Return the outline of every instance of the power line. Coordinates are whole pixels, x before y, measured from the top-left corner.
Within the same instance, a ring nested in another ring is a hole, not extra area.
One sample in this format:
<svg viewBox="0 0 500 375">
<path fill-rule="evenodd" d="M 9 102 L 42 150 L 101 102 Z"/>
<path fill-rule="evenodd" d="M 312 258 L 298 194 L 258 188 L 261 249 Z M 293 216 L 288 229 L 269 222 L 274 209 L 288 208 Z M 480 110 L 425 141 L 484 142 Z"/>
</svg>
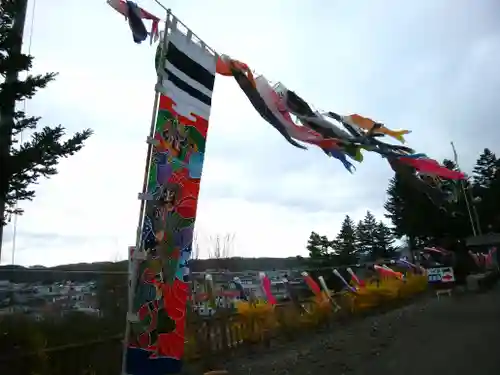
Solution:
<svg viewBox="0 0 500 375">
<path fill-rule="evenodd" d="M 31 53 L 32 40 L 33 36 L 34 24 L 35 14 L 36 0 L 32 0 L 31 19 L 31 23 L 29 32 L 28 49 L 28 55 L 32 54 Z M 13 223 L 13 236 L 12 245 L 11 264 L 14 265 L 15 263 L 15 253 L 16 249 L 17 229 L 18 215 L 19 214 L 15 213 Z M 23 112 L 26 113 L 27 103 L 27 99 L 23 99 Z M 23 131 L 21 131 L 19 140 L 22 145 L 23 139 Z M 18 203 L 16 200 L 15 207 L 16 212 L 18 207 Z"/>
</svg>

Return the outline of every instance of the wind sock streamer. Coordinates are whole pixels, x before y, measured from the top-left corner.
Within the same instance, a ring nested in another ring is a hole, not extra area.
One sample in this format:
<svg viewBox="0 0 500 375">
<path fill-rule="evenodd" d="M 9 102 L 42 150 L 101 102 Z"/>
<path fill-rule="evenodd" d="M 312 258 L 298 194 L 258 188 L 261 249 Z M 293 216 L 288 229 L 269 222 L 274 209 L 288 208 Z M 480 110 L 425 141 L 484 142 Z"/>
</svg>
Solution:
<svg viewBox="0 0 500 375">
<path fill-rule="evenodd" d="M 479 267 L 480 266 L 480 262 L 478 257 L 477 254 L 474 253 L 470 250 L 469 249 L 468 253 L 471 257 L 476 265 L 477 266 Z"/>
<path fill-rule="evenodd" d="M 329 300 L 331 299 L 331 292 L 326 284 L 326 283 L 323 276 L 319 276 L 318 279 L 319 282 L 324 293 Z"/>
<path fill-rule="evenodd" d="M 415 271 L 421 271 L 419 267 L 416 265 L 404 259 L 398 259 L 396 262 L 396 263 L 406 267 L 414 270 Z"/>
<path fill-rule="evenodd" d="M 137 6 L 137 4 L 131 1 L 113 0 L 107 0 L 107 3 L 114 9 L 128 19 L 130 29 L 132 33 L 134 42 L 140 44 L 148 37 L 148 33 L 142 20 L 144 19 L 152 21 L 152 24 L 150 33 L 150 43 L 157 40 L 159 37 L 159 23 L 160 19 L 152 14 Z"/>
<path fill-rule="evenodd" d="M 313 278 L 306 272 L 302 272 L 301 275 L 303 276 L 304 280 L 314 294 L 315 296 L 320 297 L 322 293 L 321 294 L 321 290 L 319 286 Z"/>
<path fill-rule="evenodd" d="M 350 275 L 352 279 L 357 285 L 361 287 L 365 287 L 365 284 L 363 280 L 360 280 L 350 267 L 349 268 L 348 266 L 347 271 Z"/>
<path fill-rule="evenodd" d="M 318 280 L 324 292 L 325 297 L 332 305 L 335 311 L 336 312 L 340 310 L 341 310 L 341 308 L 337 302 L 335 300 L 332 295 L 332 293 L 326 284 L 326 283 L 323 276 L 318 276 Z"/>
<path fill-rule="evenodd" d="M 397 131 L 386 128 L 383 124 L 375 122 L 371 119 L 361 116 L 357 114 L 346 116 L 343 118 L 344 122 L 348 123 L 349 125 L 358 127 L 370 132 L 377 134 L 384 134 L 392 137 L 396 139 L 402 143 L 405 143 L 404 135 L 412 132 L 408 130 L 397 130 Z"/>
<path fill-rule="evenodd" d="M 448 253 L 448 251 L 444 249 L 437 247 L 424 247 L 424 251 L 432 252 L 442 254 L 444 255 Z"/>
<path fill-rule="evenodd" d="M 450 170 L 422 153 L 418 153 L 410 147 L 385 143 L 379 140 L 382 136 L 390 136 L 404 143 L 403 135 L 410 134 L 410 130 L 391 130 L 383 124 L 358 114 L 343 116 L 331 111 L 323 113 L 314 109 L 296 93 L 288 89 L 283 83 L 279 82 L 272 86 L 262 74 L 256 77 L 247 65 L 226 55 L 220 55 L 217 62 L 217 73 L 224 76 L 233 76 L 240 87 L 262 118 L 278 130 L 289 143 L 298 148 L 307 149 L 301 142 L 317 145 L 325 154 L 338 160 L 351 174 L 355 169 L 354 165 L 348 160 L 346 155 L 360 163 L 363 159 L 361 149 L 377 153 L 388 160 L 394 172 L 415 189 L 425 193 L 433 203 L 441 209 L 445 209 L 445 204 L 449 199 L 449 195 L 441 184 L 432 187 L 429 182 L 423 181 L 420 176 L 429 176 L 454 180 L 466 178 L 463 173 Z M 332 119 L 343 126 L 338 126 L 328 119 Z M 296 116 L 298 124 L 293 120 L 291 115 Z"/>
<path fill-rule="evenodd" d="M 261 282 L 261 286 L 266 296 L 268 303 L 274 306 L 277 302 L 275 297 L 273 295 L 271 289 L 271 282 L 269 278 L 264 272 L 259 272 L 259 277 Z"/>
<path fill-rule="evenodd" d="M 257 90 L 268 106 L 279 120 L 292 138 L 304 142 L 318 146 L 328 155 L 340 161 L 351 174 L 354 167 L 347 159 L 339 144 L 338 136 L 343 136 L 339 133 L 334 133 L 335 137 L 326 137 L 318 132 L 307 126 L 299 126 L 293 121 L 291 116 L 283 99 L 284 91 L 287 91 L 285 87 L 280 84 L 276 85 L 274 89 L 264 76 L 260 76 L 255 79 Z M 301 121 L 308 125 L 307 120 L 314 121 L 318 124 L 330 124 L 331 127 L 336 128 L 333 124 L 325 120 L 321 121 L 323 117 L 318 114 L 315 116 L 306 118 L 302 116 Z"/>
<path fill-rule="evenodd" d="M 399 157 L 391 156 L 387 156 L 386 158 L 389 164 L 395 173 L 397 175 L 401 178 L 402 182 L 412 189 L 417 190 L 421 192 L 427 196 L 433 203 L 435 205 L 442 208 L 446 201 L 446 196 L 443 191 L 437 188 L 431 186 L 427 183 L 418 177 L 412 167 L 402 162 Z"/>
<path fill-rule="evenodd" d="M 246 301 L 248 300 L 248 299 L 243 286 L 239 277 L 234 277 L 233 280 L 234 283 L 236 288 L 240 294 L 240 298 Z"/>
<path fill-rule="evenodd" d="M 274 90 L 265 77 L 261 75 L 255 78 L 256 88 L 262 98 L 270 109 L 280 121 L 291 136 L 296 139 L 304 142 L 319 146 L 319 147 L 328 149 L 334 147 L 338 147 L 338 142 L 332 138 L 327 139 L 320 134 L 306 127 L 297 125 L 292 119 L 290 114 L 282 103 L 278 93 Z"/>
<path fill-rule="evenodd" d="M 403 280 L 404 276 L 404 274 L 400 272 L 395 271 L 386 265 L 384 264 L 383 263 L 382 267 L 389 271 L 390 272 L 391 272 L 397 275 L 401 275 L 400 276 Z"/>
<path fill-rule="evenodd" d="M 240 61 L 231 58 L 227 55 L 221 55 L 218 59 L 216 63 L 216 73 L 223 76 L 233 76 L 232 68 L 233 70 L 235 68 L 244 72 L 250 77 L 255 87 L 255 82 L 253 78 L 253 74 L 250 69 L 248 65 Z M 231 66 L 232 63 L 233 68 Z"/>
<path fill-rule="evenodd" d="M 348 290 L 354 293 L 356 293 L 356 289 L 350 285 L 349 284 L 345 279 L 339 272 L 336 268 L 335 270 L 334 268 L 333 273 L 341 280 Z"/>
<path fill-rule="evenodd" d="M 230 70 L 237 83 L 248 99 L 260 116 L 280 132 L 283 137 L 291 144 L 298 148 L 307 149 L 307 148 L 293 139 L 290 135 L 285 126 L 275 112 L 270 108 L 262 97 L 257 89 L 255 79 L 248 67 L 237 61 L 232 59 L 228 55 L 224 55 L 219 58 L 218 62 L 221 71 L 225 71 Z M 225 63 L 226 67 L 222 68 Z"/>
<path fill-rule="evenodd" d="M 395 271 L 386 266 L 373 265 L 374 269 L 378 272 L 383 276 L 388 277 L 393 277 L 398 279 L 401 280 L 404 278 L 402 273 L 398 272 Z"/>
<path fill-rule="evenodd" d="M 465 174 L 461 172 L 451 170 L 445 167 L 440 165 L 437 161 L 429 158 L 418 158 L 402 156 L 398 158 L 401 162 L 408 165 L 414 168 L 418 171 L 422 173 L 427 174 L 431 176 L 436 176 L 451 180 L 465 180 Z"/>
<path fill-rule="evenodd" d="M 357 170 L 356 169 L 352 163 L 346 158 L 346 154 L 338 149 L 334 148 L 328 150 L 324 150 L 327 154 L 336 159 L 340 161 L 347 170 L 351 173 L 353 173 L 353 170 Z"/>
</svg>

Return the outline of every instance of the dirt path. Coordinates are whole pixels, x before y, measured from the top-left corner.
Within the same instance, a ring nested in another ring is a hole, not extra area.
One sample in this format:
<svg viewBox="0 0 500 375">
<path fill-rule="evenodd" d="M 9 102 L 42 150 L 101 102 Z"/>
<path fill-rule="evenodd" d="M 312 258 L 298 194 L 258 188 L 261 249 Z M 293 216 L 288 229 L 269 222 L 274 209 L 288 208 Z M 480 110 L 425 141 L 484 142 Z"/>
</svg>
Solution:
<svg viewBox="0 0 500 375">
<path fill-rule="evenodd" d="M 479 375 L 500 374 L 500 357 L 499 352 L 500 342 L 500 287 L 485 294 L 440 299 L 432 298 L 383 315 L 375 316 L 324 332 L 302 341 L 294 341 L 282 349 L 274 350 L 267 354 L 260 353 L 252 357 L 230 361 L 226 367 L 230 374 L 239 375 L 253 374 L 258 375 L 278 374 L 297 375 L 339 375 L 343 374 L 362 375 L 371 374 L 398 375 L 402 374 L 409 375 L 466 375 L 475 374 Z"/>
</svg>

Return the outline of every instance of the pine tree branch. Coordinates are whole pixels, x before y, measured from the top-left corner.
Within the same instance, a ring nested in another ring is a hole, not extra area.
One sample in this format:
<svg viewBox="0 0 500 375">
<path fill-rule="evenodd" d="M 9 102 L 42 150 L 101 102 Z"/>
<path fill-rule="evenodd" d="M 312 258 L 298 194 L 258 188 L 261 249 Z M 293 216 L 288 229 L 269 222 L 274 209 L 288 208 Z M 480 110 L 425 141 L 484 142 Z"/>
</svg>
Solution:
<svg viewBox="0 0 500 375">
<path fill-rule="evenodd" d="M 61 157 L 66 157 L 72 155 L 80 150 L 83 146 L 83 142 L 92 135 L 92 131 L 89 129 L 76 133 L 72 138 L 62 143 L 60 139 L 65 135 L 63 127 L 60 125 L 54 128 L 46 127 L 40 132 L 33 133 L 32 140 L 24 143 L 19 149 L 12 152 L 11 158 L 11 164 L 16 167 L 12 172 L 12 177 L 15 178 L 21 175 L 28 176 L 36 180 L 40 176 L 48 177 L 57 173 L 54 167 L 58 162 Z"/>
<path fill-rule="evenodd" d="M 0 84 L 0 110 L 9 112 L 11 108 L 8 108 L 9 103 L 14 99 L 16 101 L 21 101 L 27 99 L 31 99 L 39 89 L 45 88 L 47 84 L 54 80 L 58 73 L 46 73 L 48 74 L 34 76 L 30 75 L 24 80 L 18 80 L 11 84 L 4 82 Z"/>
<path fill-rule="evenodd" d="M 54 128 L 45 127 L 41 132 L 36 132 L 32 135 L 31 140 L 23 143 L 17 150 L 13 150 L 7 163 L 8 169 L 1 172 L 2 178 L 7 178 L 8 182 L 8 191 L 4 196 L 4 200 L 7 206 L 7 212 L 12 212 L 16 202 L 26 200 L 33 200 L 36 191 L 28 189 L 30 185 L 36 184 L 40 177 L 49 177 L 57 174 L 56 166 L 61 158 L 70 156 L 79 151 L 83 146 L 85 141 L 92 135 L 92 131 L 88 129 L 77 133 L 71 138 L 64 142 L 61 142 L 61 138 L 65 135 L 64 129 L 61 125 Z"/>
</svg>

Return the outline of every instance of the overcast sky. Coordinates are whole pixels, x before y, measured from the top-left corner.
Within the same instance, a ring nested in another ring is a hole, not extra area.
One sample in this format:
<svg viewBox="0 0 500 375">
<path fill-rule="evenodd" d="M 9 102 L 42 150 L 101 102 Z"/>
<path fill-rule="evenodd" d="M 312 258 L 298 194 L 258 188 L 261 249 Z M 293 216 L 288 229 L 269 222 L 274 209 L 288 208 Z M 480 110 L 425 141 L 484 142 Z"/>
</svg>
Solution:
<svg viewBox="0 0 500 375">
<path fill-rule="evenodd" d="M 390 128 L 412 129 L 408 144 L 438 160 L 451 156 L 449 141 L 455 141 L 464 170 L 470 170 L 478 153 L 486 146 L 496 150 L 500 139 L 500 3 L 494 0 L 470 1 L 460 0 L 378 1 L 274 0 L 236 1 L 168 0 L 173 13 L 216 50 L 243 61 L 273 81 L 280 81 L 318 108 L 345 114 L 358 113 L 386 123 Z M 45 265 L 126 259 L 127 247 L 135 242 L 139 203 L 136 195 L 141 189 L 154 93 L 154 46 L 134 44 L 126 21 L 102 0 L 37 0 L 31 50 L 35 58 L 35 72 L 57 71 L 60 77 L 26 106 L 28 113 L 44 117 L 40 125 L 63 124 L 70 133 L 89 127 L 96 131 L 81 153 L 60 163 L 59 175 L 39 183 L 36 201 L 21 205 L 27 213 L 18 219 L 15 263 L 26 265 Z M 210 236 L 234 233 L 234 256 L 304 256 L 307 237 L 312 230 L 334 237 L 345 214 L 358 220 L 369 210 L 382 219 L 386 187 L 393 171 L 377 154 L 368 154 L 353 176 L 338 162 L 312 147 L 307 152 L 291 146 L 257 114 L 232 78 L 218 76 L 216 81 L 196 228 L 202 247 L 202 255 L 206 255 Z M 12 226 L 5 233 L 2 263 L 11 263 Z M 164 11 L 151 0 L 138 1 L 139 5 L 164 19 Z M 29 12 L 26 33 L 29 38 L 31 19 Z"/>
</svg>

